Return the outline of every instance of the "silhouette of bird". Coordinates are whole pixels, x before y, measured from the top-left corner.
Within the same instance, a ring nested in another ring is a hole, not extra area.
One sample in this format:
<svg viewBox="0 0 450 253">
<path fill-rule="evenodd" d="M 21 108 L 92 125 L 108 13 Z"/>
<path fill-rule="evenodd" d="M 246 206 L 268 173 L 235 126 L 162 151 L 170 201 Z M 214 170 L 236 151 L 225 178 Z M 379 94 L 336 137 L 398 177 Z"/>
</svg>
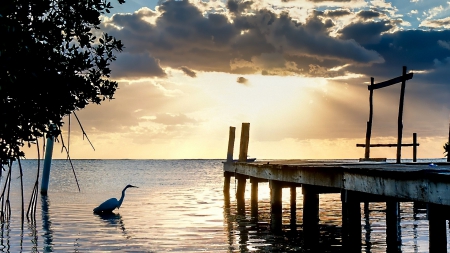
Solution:
<svg viewBox="0 0 450 253">
<path fill-rule="evenodd" d="M 115 198 L 111 198 L 105 201 L 97 207 L 93 209 L 93 212 L 96 213 L 108 213 L 112 212 L 115 208 L 118 208 L 119 209 L 123 201 L 125 196 L 125 192 L 127 188 L 132 188 L 130 187 L 138 188 L 137 186 L 129 185 L 128 185 L 122 190 L 122 194 L 120 200 L 118 200 Z"/>
</svg>

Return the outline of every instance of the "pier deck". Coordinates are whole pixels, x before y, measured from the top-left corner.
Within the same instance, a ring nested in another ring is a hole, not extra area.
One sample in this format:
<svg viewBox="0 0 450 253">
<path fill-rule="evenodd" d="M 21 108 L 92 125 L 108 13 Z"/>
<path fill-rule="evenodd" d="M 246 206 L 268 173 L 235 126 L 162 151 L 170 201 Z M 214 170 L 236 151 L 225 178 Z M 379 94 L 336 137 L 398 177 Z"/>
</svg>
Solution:
<svg viewBox="0 0 450 253">
<path fill-rule="evenodd" d="M 450 206 L 450 163 L 439 163 L 431 167 L 429 163 L 425 164 L 415 163 L 398 164 L 394 163 L 354 162 L 340 162 L 301 160 L 279 160 L 275 161 L 267 161 L 248 163 L 224 163 L 224 172 L 234 173 L 262 180 L 272 180 L 290 183 L 303 184 L 333 188 L 336 190 L 347 190 L 401 199 L 405 201 L 417 201 Z"/>
</svg>

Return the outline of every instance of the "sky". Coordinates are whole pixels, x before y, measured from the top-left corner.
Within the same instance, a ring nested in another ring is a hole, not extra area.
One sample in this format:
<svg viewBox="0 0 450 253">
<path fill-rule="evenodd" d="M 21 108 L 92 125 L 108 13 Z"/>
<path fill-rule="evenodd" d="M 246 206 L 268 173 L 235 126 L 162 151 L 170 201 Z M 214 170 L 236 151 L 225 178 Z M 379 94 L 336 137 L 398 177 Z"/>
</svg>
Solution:
<svg viewBox="0 0 450 253">
<path fill-rule="evenodd" d="M 238 157 L 240 131 L 242 122 L 250 123 L 249 156 L 261 159 L 323 159 L 327 158 L 356 159 L 364 156 L 364 149 L 355 147 L 357 143 L 364 143 L 369 111 L 369 92 L 367 88 L 372 76 L 377 83 L 402 75 L 402 65 L 415 74 L 406 84 L 403 118 L 403 143 L 411 143 L 413 132 L 418 134 L 418 158 L 444 158 L 442 145 L 449 139 L 450 93 L 450 2 L 431 0 L 374 1 L 352 0 L 299 0 L 157 1 L 129 0 L 123 5 L 112 2 L 115 7 L 111 15 L 102 17 L 101 30 L 123 41 L 125 48 L 112 65 L 112 78 L 120 83 L 113 100 L 88 106 L 77 114 L 95 150 L 83 136 L 75 119 L 71 117 L 70 138 L 70 154 L 73 159 L 93 158 L 102 159 L 155 159 L 226 158 L 229 126 L 237 127 L 234 158 Z M 398 111 L 401 83 L 374 91 L 374 109 L 372 143 L 396 143 Z M 371 157 L 395 158 L 396 148 L 371 148 Z M 403 147 L 402 158 L 412 158 L 412 147 Z M 66 154 L 60 152 L 61 144 L 56 144 L 54 154 L 55 158 L 64 158 Z M 68 140 L 68 117 L 62 135 Z M 27 153 L 32 158 L 34 150 Z"/>
</svg>

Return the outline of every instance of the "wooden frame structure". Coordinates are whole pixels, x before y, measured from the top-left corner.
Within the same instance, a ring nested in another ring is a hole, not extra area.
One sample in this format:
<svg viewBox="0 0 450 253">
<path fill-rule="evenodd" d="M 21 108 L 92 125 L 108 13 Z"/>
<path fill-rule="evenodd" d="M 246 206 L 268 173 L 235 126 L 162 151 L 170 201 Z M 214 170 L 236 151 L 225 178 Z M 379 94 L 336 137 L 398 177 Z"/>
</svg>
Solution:
<svg viewBox="0 0 450 253">
<path fill-rule="evenodd" d="M 366 140 L 366 144 L 356 144 L 357 147 L 365 147 L 365 156 L 359 161 L 372 161 L 377 159 L 370 159 L 370 147 L 397 147 L 396 163 L 401 163 L 401 146 L 413 146 L 413 161 L 416 161 L 417 146 L 420 146 L 417 142 L 417 136 L 415 132 L 413 135 L 413 144 L 402 144 L 403 116 L 403 110 L 405 91 L 406 81 L 413 78 L 413 73 L 406 73 L 407 68 L 404 65 L 403 67 L 402 75 L 398 77 L 382 82 L 375 84 L 373 76 L 371 79 L 371 83 L 368 87 L 369 92 L 370 90 L 369 101 L 370 108 L 369 113 L 369 120 L 367 123 Z M 399 106 L 398 121 L 398 133 L 397 144 L 371 144 L 370 141 L 372 129 L 373 115 L 373 92 L 374 90 L 390 86 L 401 82 L 401 89 Z"/>
</svg>

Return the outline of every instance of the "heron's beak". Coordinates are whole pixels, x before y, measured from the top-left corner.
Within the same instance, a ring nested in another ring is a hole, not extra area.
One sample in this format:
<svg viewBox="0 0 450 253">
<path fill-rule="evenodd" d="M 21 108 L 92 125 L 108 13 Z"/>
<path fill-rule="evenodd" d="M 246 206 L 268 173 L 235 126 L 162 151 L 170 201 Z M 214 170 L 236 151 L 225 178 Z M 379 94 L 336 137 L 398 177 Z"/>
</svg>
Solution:
<svg viewBox="0 0 450 253">
<path fill-rule="evenodd" d="M 131 187 L 138 188 L 140 187 L 135 186 L 129 186 Z"/>
</svg>

